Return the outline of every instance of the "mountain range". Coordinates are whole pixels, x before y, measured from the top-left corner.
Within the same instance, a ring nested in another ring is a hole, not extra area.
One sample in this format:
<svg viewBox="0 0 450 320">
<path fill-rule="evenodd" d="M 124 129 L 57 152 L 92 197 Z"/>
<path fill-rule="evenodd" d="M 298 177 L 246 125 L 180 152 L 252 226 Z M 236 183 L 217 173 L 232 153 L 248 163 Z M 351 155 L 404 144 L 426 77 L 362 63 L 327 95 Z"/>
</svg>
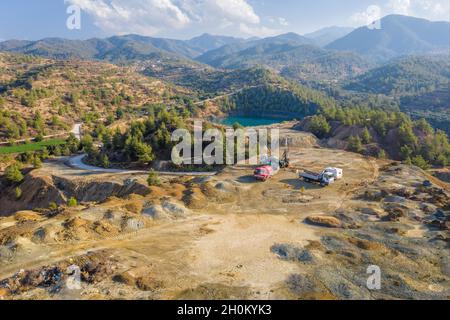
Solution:
<svg viewBox="0 0 450 320">
<path fill-rule="evenodd" d="M 136 35 L 115 36 L 105 39 L 73 40 L 50 38 L 34 41 L 11 40 L 0 43 L 0 51 L 5 51 L 59 59 L 73 58 L 91 60 L 103 60 L 119 64 L 134 65 L 135 71 L 210 95 L 224 86 L 216 86 L 220 78 L 233 79 L 232 83 L 242 83 L 235 80 L 239 77 L 245 78 L 246 70 L 262 67 L 280 75 L 315 88 L 338 88 L 366 94 L 380 94 L 401 99 L 401 105 L 408 110 L 426 110 L 427 106 L 423 103 L 414 103 L 414 97 L 424 97 L 416 101 L 432 101 L 441 108 L 448 108 L 448 98 L 450 39 L 450 22 L 435 22 L 407 16 L 389 15 L 380 20 L 380 29 L 372 30 L 366 27 L 355 29 L 332 27 L 302 36 L 294 33 L 289 33 L 260 39 L 256 38 L 246 39 L 205 34 L 189 40 L 178 40 L 148 37 Z"/>
<path fill-rule="evenodd" d="M 438 22 L 434 22 L 423 19 L 408 16 L 396 15 L 389 15 L 380 20 L 380 29 L 370 29 L 367 27 L 360 27 L 347 35 L 327 45 L 326 48 L 334 50 L 355 52 L 379 61 L 384 61 L 398 56 L 416 54 L 423 54 L 450 51 L 450 22 L 442 21 Z"/>
<path fill-rule="evenodd" d="M 215 49 L 220 46 L 232 43 L 240 40 L 226 37 L 204 35 L 187 41 L 159 38 L 155 38 L 136 35 L 126 35 L 124 36 L 114 36 L 106 39 L 70 40 L 59 38 L 48 38 L 36 41 L 27 41 L 11 40 L 0 43 L 0 51 L 5 51 L 21 53 L 59 59 L 75 58 L 116 61 L 121 60 L 142 60 L 155 55 L 174 54 L 188 58 L 192 58 L 201 54 L 207 51 Z"/>
<path fill-rule="evenodd" d="M 232 53 L 233 49 L 228 47 L 211 51 L 196 59 L 201 62 L 212 66 L 216 68 L 231 69 L 241 69 L 261 65 L 290 78 L 300 81 L 322 80 L 331 81 L 354 76 L 359 74 L 367 70 L 373 66 L 371 62 L 356 54 L 349 52 L 335 52 L 318 47 L 310 44 L 292 43 L 270 43 L 266 42 Z"/>
<path fill-rule="evenodd" d="M 333 26 L 331 27 L 326 27 L 311 33 L 305 34 L 304 37 L 314 40 L 317 45 L 321 46 L 325 46 L 336 40 L 341 38 L 345 36 L 355 29 L 351 27 L 345 27 Z"/>
<path fill-rule="evenodd" d="M 246 39 L 206 34 L 187 40 L 179 40 L 148 37 L 136 35 L 114 36 L 106 39 L 70 40 L 58 38 L 48 38 L 36 41 L 11 40 L 0 43 L 0 51 L 5 51 L 35 55 L 59 59 L 77 58 L 84 59 L 107 60 L 113 62 L 127 62 L 163 56 L 176 55 L 185 59 L 194 59 L 215 67 L 228 68 L 236 68 L 242 65 L 267 64 L 271 67 L 274 59 L 287 59 L 295 64 L 309 62 L 311 54 L 303 45 L 309 45 L 311 52 L 319 57 L 326 55 L 334 57 L 331 53 L 326 53 L 318 49 L 324 46 L 321 50 L 346 52 L 364 56 L 368 60 L 380 62 L 402 55 L 435 53 L 450 50 L 450 22 L 435 22 L 407 16 L 391 15 L 380 20 L 381 29 L 372 30 L 364 26 L 355 30 L 342 27 L 328 27 L 303 36 L 293 33 L 289 33 L 261 39 Z M 342 59 L 342 53 L 338 56 Z"/>
</svg>

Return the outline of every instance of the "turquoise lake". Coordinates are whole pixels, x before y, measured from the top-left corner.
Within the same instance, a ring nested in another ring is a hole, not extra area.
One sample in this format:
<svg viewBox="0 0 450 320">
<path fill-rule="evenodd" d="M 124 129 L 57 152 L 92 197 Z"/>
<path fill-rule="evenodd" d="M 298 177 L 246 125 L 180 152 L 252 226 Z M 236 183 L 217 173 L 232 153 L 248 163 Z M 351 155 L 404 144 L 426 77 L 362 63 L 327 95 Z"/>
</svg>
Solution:
<svg viewBox="0 0 450 320">
<path fill-rule="evenodd" d="M 274 124 L 289 120 L 285 118 L 281 119 L 282 118 L 265 118 L 253 117 L 235 116 L 231 116 L 221 120 L 220 123 L 228 126 L 232 126 L 236 123 L 238 123 L 244 127 L 262 126 Z"/>
</svg>

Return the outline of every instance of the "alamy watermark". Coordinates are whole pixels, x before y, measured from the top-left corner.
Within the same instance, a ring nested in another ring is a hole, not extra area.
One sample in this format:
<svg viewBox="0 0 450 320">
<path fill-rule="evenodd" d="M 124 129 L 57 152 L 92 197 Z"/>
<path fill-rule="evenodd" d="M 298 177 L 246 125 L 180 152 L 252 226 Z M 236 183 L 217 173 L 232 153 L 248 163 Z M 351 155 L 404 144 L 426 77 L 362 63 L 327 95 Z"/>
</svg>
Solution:
<svg viewBox="0 0 450 320">
<path fill-rule="evenodd" d="M 376 265 L 372 265 L 367 268 L 367 272 L 370 276 L 368 277 L 366 285 L 369 290 L 381 290 L 381 268 Z"/>
<path fill-rule="evenodd" d="M 67 7 L 66 13 L 69 15 L 66 21 L 66 27 L 70 30 L 80 30 L 81 28 L 81 9 L 79 6 L 75 5 L 71 5 Z"/>
<path fill-rule="evenodd" d="M 67 268 L 66 272 L 68 276 L 66 280 L 66 287 L 70 290 L 80 290 L 81 288 L 81 271 L 79 266 L 75 265 L 72 265 Z"/>
<path fill-rule="evenodd" d="M 252 128 L 244 129 L 227 129 L 224 133 L 217 129 L 209 129 L 203 132 L 203 123 L 195 120 L 193 136 L 187 129 L 181 129 L 175 130 L 172 134 L 172 142 L 180 142 L 172 149 L 172 162 L 177 165 L 189 165 L 193 164 L 198 165 L 221 165 L 225 164 L 229 165 L 242 164 L 256 165 L 260 164 L 261 159 L 275 158 L 279 159 L 280 151 L 280 140 L 279 129 L 256 129 Z"/>
<path fill-rule="evenodd" d="M 379 30 L 383 27 L 381 25 L 382 11 L 380 7 L 376 5 L 370 5 L 366 10 L 366 25 L 368 29 L 373 30 Z"/>
</svg>

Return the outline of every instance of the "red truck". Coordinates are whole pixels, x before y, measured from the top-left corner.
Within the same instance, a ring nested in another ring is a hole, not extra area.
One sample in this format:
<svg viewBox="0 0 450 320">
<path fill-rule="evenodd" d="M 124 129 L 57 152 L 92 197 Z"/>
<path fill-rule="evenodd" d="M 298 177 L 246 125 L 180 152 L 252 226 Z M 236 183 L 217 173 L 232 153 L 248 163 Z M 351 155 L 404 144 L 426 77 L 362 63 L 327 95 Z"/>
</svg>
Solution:
<svg viewBox="0 0 450 320">
<path fill-rule="evenodd" d="M 266 181 L 275 175 L 276 173 L 272 166 L 268 165 L 265 166 L 257 167 L 254 173 L 254 176 L 257 180 L 264 181 L 262 182 Z"/>
</svg>

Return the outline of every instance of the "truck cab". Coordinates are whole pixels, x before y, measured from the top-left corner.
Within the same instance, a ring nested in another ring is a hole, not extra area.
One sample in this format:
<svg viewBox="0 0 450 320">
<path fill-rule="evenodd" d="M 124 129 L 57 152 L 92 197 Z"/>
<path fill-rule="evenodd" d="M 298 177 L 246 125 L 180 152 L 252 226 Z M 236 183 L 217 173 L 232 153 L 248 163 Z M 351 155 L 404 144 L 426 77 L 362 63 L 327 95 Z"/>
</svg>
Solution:
<svg viewBox="0 0 450 320">
<path fill-rule="evenodd" d="M 272 177 L 274 175 L 274 171 L 272 167 L 273 166 L 267 165 L 266 166 L 262 166 L 255 169 L 254 173 L 254 177 L 258 180 L 263 181 L 265 181 Z"/>
<path fill-rule="evenodd" d="M 331 173 L 334 177 L 335 180 L 339 180 L 343 178 L 343 169 L 334 167 L 329 167 L 325 169 L 324 172 Z"/>
<path fill-rule="evenodd" d="M 323 186 L 328 186 L 334 183 L 335 182 L 335 178 L 333 174 L 334 173 L 326 172 L 326 171 L 322 173 L 320 183 Z"/>
</svg>

